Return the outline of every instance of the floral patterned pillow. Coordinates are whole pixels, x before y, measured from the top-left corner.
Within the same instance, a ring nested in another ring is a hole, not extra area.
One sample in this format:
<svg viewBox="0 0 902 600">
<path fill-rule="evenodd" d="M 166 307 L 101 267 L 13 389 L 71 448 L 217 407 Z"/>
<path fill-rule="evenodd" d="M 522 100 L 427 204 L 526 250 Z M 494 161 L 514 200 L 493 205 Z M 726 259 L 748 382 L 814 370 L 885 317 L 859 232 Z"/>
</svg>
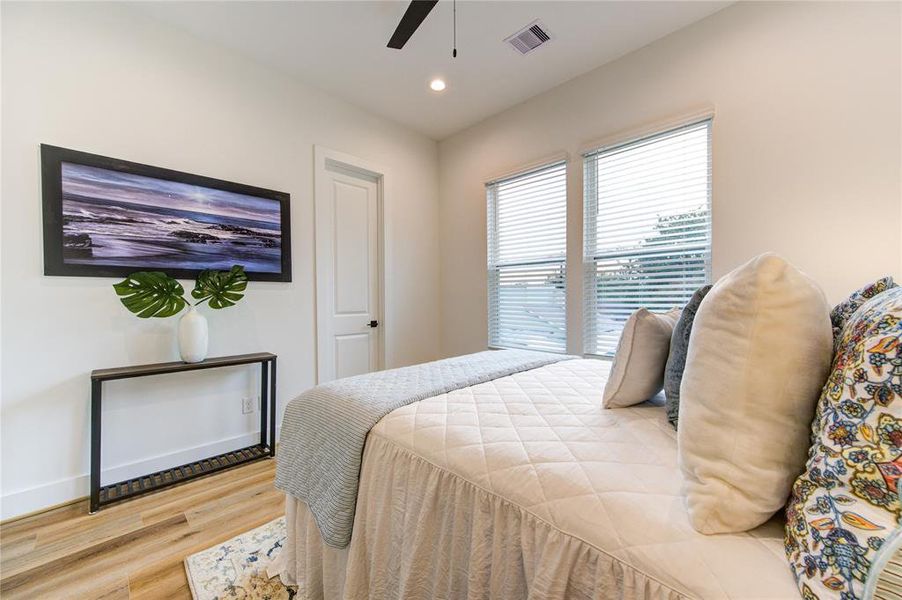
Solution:
<svg viewBox="0 0 902 600">
<path fill-rule="evenodd" d="M 807 600 L 841 599 L 850 600 L 861 598 L 870 563 L 884 540 L 899 523 L 902 515 L 898 489 L 902 472 L 902 288 L 897 287 L 866 301 L 845 325 L 830 375 L 823 390 L 813 426 L 816 436 L 804 473 L 795 482 L 787 511 L 785 549 L 803 597 Z"/>
<path fill-rule="evenodd" d="M 853 315 L 866 301 L 887 290 L 897 286 L 891 276 L 887 276 L 865 286 L 854 292 L 845 300 L 833 308 L 830 315 L 833 328 L 834 348 L 834 353 L 838 350 L 843 328 L 845 324 Z"/>
</svg>

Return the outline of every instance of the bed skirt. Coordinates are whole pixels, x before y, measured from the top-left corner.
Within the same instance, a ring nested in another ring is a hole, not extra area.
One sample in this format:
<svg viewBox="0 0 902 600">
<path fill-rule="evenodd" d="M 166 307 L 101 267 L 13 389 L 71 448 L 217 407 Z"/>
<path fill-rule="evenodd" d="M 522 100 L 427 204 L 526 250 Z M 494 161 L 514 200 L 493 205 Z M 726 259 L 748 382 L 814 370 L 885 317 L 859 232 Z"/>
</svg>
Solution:
<svg viewBox="0 0 902 600">
<path fill-rule="evenodd" d="M 298 599 L 323 600 L 374 598 L 383 599 L 504 599 L 571 600 L 575 599 L 674 600 L 689 598 L 582 540 L 562 532 L 527 511 L 393 444 L 390 440 L 371 433 L 365 448 L 354 528 L 350 546 L 340 550 L 326 546 L 305 503 L 287 496 L 286 517 L 287 536 L 284 548 L 268 572 L 279 575 L 285 583 L 298 586 Z"/>
</svg>

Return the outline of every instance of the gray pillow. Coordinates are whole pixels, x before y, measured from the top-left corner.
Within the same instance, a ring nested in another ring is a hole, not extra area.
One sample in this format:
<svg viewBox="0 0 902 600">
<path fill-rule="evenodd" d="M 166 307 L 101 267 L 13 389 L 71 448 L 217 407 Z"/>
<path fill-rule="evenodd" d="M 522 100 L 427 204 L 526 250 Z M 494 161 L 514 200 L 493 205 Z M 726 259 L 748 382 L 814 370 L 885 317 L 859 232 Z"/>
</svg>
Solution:
<svg viewBox="0 0 902 600">
<path fill-rule="evenodd" d="M 707 285 L 698 289 L 684 308 L 680 317 L 673 330 L 669 352 L 665 368 L 664 381 L 665 406 L 669 422 L 676 428 L 678 419 L 680 395 L 680 387 L 686 362 L 688 345 L 693 322 L 697 311 L 702 301 L 713 286 Z"/>
</svg>

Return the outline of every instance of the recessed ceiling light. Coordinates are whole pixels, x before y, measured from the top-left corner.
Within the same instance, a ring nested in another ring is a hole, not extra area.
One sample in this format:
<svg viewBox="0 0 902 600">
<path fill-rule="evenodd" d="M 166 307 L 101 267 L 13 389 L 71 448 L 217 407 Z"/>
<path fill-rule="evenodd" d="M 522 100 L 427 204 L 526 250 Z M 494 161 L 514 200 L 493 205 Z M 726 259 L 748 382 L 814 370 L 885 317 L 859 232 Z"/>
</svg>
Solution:
<svg viewBox="0 0 902 600">
<path fill-rule="evenodd" d="M 440 92 L 446 89 L 446 83 L 441 78 L 435 78 L 430 83 L 430 87 L 433 91 Z"/>
</svg>

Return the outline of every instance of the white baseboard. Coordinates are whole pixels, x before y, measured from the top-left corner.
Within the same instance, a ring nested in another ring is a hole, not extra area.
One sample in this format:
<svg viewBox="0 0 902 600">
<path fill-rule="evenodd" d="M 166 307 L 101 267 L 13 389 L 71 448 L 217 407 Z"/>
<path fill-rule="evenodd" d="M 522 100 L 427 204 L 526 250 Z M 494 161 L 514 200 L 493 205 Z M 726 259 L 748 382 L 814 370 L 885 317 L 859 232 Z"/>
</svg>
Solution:
<svg viewBox="0 0 902 600">
<path fill-rule="evenodd" d="M 205 457 L 219 454 L 235 449 L 249 446 L 259 442 L 259 432 L 255 432 L 199 446 L 183 449 L 177 452 L 153 457 L 139 461 L 110 467 L 103 470 L 101 478 L 102 485 L 157 471 L 170 467 L 188 463 Z M 89 496 L 89 473 L 5 494 L 0 499 L 0 520 L 5 520 L 84 497 Z"/>
</svg>

